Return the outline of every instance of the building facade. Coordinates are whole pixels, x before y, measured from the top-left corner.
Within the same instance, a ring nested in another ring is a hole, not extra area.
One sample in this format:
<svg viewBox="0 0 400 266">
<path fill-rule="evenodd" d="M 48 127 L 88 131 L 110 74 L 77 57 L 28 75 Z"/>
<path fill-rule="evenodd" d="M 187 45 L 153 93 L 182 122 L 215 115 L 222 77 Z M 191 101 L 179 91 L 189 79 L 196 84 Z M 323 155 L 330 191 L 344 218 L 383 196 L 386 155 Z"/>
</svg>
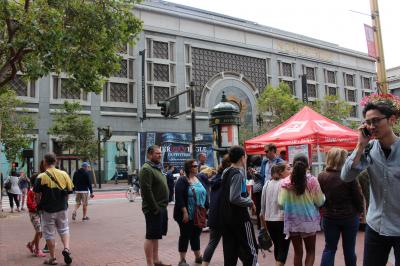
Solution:
<svg viewBox="0 0 400 266">
<path fill-rule="evenodd" d="M 393 68 L 387 69 L 387 77 L 389 92 L 395 95 L 400 96 L 400 66 L 398 66 Z"/>
<path fill-rule="evenodd" d="M 337 95 L 349 102 L 353 107 L 350 119 L 357 120 L 361 119 L 360 99 L 376 90 L 374 82 L 375 65 L 374 60 L 363 53 L 343 48 L 335 44 L 264 26 L 252 22 L 163 1 L 145 1 L 135 8 L 134 12 L 144 23 L 144 29 L 134 48 L 128 45 L 122 53 L 121 71 L 109 79 L 101 94 L 87 93 L 70 93 L 63 86 L 66 76 L 50 75 L 27 84 L 17 79 L 13 85 L 36 121 L 35 130 L 32 134 L 36 169 L 40 158 L 49 150 L 57 153 L 63 168 L 72 173 L 78 165 L 78 159 L 68 152 L 62 150 L 56 138 L 47 133 L 52 121 L 52 115 L 66 99 L 79 101 L 83 107 L 83 115 L 90 115 L 97 127 L 111 126 L 114 135 L 104 146 L 105 153 L 103 166 L 106 179 L 110 179 L 120 172 L 130 172 L 140 167 L 145 159 L 144 155 L 146 146 L 155 143 L 163 145 L 164 160 L 179 164 L 190 155 L 190 135 L 191 129 L 190 116 L 186 115 L 172 119 L 164 119 L 161 114 L 156 102 L 188 88 L 190 80 L 195 82 L 195 100 L 197 112 L 198 151 L 206 151 L 212 163 L 211 142 L 211 130 L 208 126 L 208 111 L 221 100 L 222 91 L 226 93 L 228 99 L 241 107 L 242 126 L 255 129 L 257 112 L 256 98 L 269 85 L 277 86 L 281 82 L 287 82 L 295 97 L 301 98 L 301 75 L 306 74 L 309 101 L 320 99 L 327 95 Z M 187 109 L 189 104 L 187 97 L 181 96 L 180 101 L 180 111 Z M 145 59 L 144 80 L 142 85 L 142 58 L 139 52 L 144 50 Z"/>
</svg>

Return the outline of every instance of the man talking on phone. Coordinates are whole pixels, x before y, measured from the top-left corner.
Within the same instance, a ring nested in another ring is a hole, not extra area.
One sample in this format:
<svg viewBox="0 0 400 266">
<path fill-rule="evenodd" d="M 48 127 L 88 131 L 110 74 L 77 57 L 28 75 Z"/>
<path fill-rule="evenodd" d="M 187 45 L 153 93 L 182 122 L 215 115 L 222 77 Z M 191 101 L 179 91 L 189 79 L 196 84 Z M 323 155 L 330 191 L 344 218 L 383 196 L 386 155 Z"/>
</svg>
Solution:
<svg viewBox="0 0 400 266">
<path fill-rule="evenodd" d="M 360 172 L 366 169 L 370 177 L 370 203 L 366 219 L 367 223 L 365 231 L 363 266 L 384 266 L 388 263 L 388 258 L 391 248 L 394 248 L 396 266 L 400 266 L 400 143 L 399 138 L 393 133 L 393 128 L 400 114 L 400 98 L 387 94 L 385 95 L 371 95 L 366 99 L 363 111 L 363 115 L 365 119 L 363 123 L 359 128 L 360 131 L 357 146 L 353 153 L 347 159 L 341 173 L 341 178 L 345 181 L 349 182 L 355 179 Z"/>
</svg>

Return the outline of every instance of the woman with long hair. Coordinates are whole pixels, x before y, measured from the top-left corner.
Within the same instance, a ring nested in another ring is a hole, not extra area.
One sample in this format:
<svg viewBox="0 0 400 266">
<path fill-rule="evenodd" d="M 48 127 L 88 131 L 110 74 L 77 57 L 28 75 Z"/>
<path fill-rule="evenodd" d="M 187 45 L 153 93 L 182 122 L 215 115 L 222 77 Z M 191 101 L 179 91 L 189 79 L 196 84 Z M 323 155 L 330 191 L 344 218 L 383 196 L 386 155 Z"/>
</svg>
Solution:
<svg viewBox="0 0 400 266">
<path fill-rule="evenodd" d="M 174 218 L 178 224 L 180 229 L 180 234 L 178 243 L 178 247 L 180 255 L 180 260 L 178 266 L 190 266 L 186 261 L 186 255 L 189 243 L 190 241 L 191 248 L 195 256 L 195 263 L 202 263 L 202 257 L 200 251 L 200 236 L 202 229 L 194 225 L 194 212 L 196 205 L 206 207 L 206 201 L 207 193 L 205 188 L 201 182 L 196 176 L 198 173 L 198 163 L 194 159 L 189 160 L 185 160 L 184 167 L 185 176 L 181 176 L 176 183 L 175 188 L 175 195 Z"/>
<path fill-rule="evenodd" d="M 20 212 L 20 202 L 19 198 L 21 194 L 21 191 L 18 184 L 19 178 L 17 175 L 16 171 L 14 169 L 10 172 L 10 176 L 5 180 L 4 184 L 9 183 L 11 184 L 9 189 L 6 189 L 8 197 L 9 197 L 9 202 L 11 211 L 9 212 L 13 213 L 14 211 L 14 201 L 17 207 L 16 211 Z"/>
<path fill-rule="evenodd" d="M 342 235 L 342 243 L 345 262 L 345 266 L 356 266 L 356 259 L 355 248 L 360 216 L 364 209 L 364 203 L 360 185 L 357 180 L 346 182 L 342 181 L 340 177 L 341 170 L 347 157 L 348 151 L 338 148 L 333 148 L 327 153 L 326 162 L 326 167 L 324 171 L 317 176 L 322 190 L 326 197 L 326 202 L 323 208 L 323 218 L 322 222 L 324 230 L 325 240 L 325 246 L 321 261 L 321 266 L 329 266 L 334 265 L 335 256 L 340 235 Z"/>
<path fill-rule="evenodd" d="M 275 266 L 281 266 L 285 264 L 287 257 L 290 244 L 290 240 L 285 238 L 283 231 L 284 227 L 284 212 L 279 208 L 278 201 L 278 197 L 282 182 L 282 180 L 291 174 L 291 167 L 286 161 L 272 166 L 271 171 L 271 179 L 266 182 L 262 190 L 261 205 L 260 218 L 262 226 L 268 230 L 274 245 L 274 257 L 276 262 Z"/>
<path fill-rule="evenodd" d="M 309 166 L 308 158 L 303 154 L 298 154 L 294 156 L 293 165 L 293 169 L 291 175 L 283 180 L 280 192 L 278 198 L 278 202 L 284 212 L 284 232 L 286 237 L 290 239 L 294 248 L 294 266 L 302 266 L 303 254 L 303 243 L 304 241 L 306 251 L 305 266 L 310 266 L 314 264 L 315 258 L 315 254 L 316 232 L 320 230 L 320 218 L 319 209 L 325 201 L 325 197 L 321 190 L 318 180 L 308 172 Z"/>
</svg>

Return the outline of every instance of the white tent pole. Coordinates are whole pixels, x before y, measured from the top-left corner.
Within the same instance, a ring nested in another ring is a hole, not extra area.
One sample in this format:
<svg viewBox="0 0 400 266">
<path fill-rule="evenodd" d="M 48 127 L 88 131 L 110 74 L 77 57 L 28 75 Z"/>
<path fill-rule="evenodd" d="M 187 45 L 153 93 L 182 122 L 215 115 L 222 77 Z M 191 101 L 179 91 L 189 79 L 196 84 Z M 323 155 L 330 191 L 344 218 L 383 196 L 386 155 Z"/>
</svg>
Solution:
<svg viewBox="0 0 400 266">
<path fill-rule="evenodd" d="M 322 172 L 323 168 L 322 170 L 322 155 L 321 153 L 319 144 L 317 144 L 317 149 L 318 165 L 318 174 Z"/>
</svg>

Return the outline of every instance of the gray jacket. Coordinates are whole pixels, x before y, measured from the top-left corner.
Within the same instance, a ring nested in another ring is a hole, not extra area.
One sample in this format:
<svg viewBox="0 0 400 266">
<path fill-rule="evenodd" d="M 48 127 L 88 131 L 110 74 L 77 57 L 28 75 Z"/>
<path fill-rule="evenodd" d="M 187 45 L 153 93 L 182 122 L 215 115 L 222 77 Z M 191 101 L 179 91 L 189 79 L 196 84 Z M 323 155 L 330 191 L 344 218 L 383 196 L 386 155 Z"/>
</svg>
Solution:
<svg viewBox="0 0 400 266">
<path fill-rule="evenodd" d="M 10 180 L 11 182 L 11 189 L 7 190 L 8 193 L 17 194 L 22 194 L 18 184 L 19 178 L 20 177 L 14 176 L 10 176 L 5 180 L 4 184 Z"/>
</svg>

